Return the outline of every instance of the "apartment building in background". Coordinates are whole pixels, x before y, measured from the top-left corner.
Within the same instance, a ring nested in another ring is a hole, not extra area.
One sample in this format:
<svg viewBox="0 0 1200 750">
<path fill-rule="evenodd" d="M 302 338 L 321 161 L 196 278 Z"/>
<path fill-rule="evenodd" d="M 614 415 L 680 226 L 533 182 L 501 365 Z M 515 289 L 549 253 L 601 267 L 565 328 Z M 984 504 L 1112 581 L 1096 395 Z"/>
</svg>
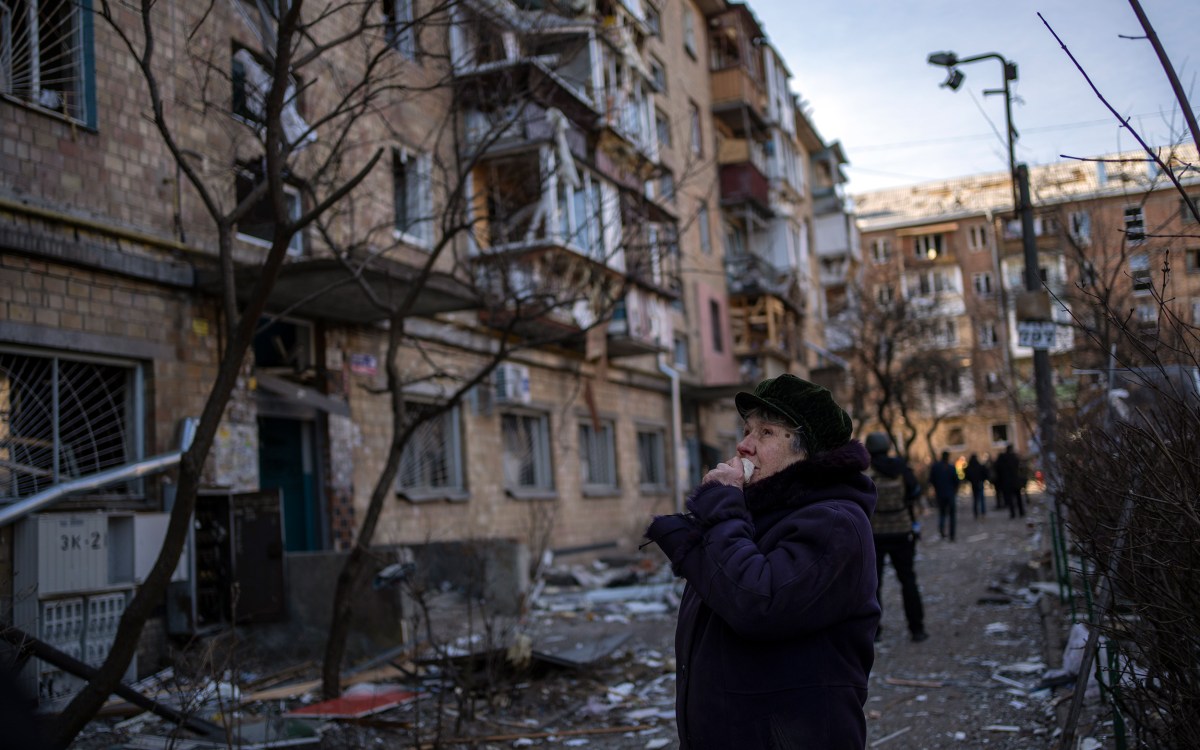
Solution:
<svg viewBox="0 0 1200 750">
<path fill-rule="evenodd" d="M 232 281 L 240 304 L 251 299 L 277 225 L 304 217 L 328 193 L 301 173 L 345 143 L 329 182 L 371 165 L 336 209 L 294 236 L 206 463 L 193 537 L 131 675 L 155 669 L 168 637 L 191 638 L 235 622 L 307 632 L 345 550 L 355 537 L 387 459 L 392 420 L 388 382 L 389 303 L 413 293 L 398 364 L 409 414 L 435 408 L 504 344 L 515 351 L 450 409 L 425 423 L 406 447 L 372 541 L 380 550 L 483 548 L 520 596 L 535 558 L 633 554 L 651 516 L 674 511 L 708 465 L 732 455 L 740 431 L 731 395 L 768 375 L 817 373 L 825 364 L 826 274 L 816 262 L 856 251 L 837 143 L 825 144 L 789 90 L 790 73 L 746 5 L 707 0 L 613 0 L 548 6 L 539 2 L 466 0 L 432 16 L 420 0 L 381 1 L 351 45 L 291 71 L 280 139 L 293 162 L 281 208 L 263 200 L 263 128 L 276 19 L 241 0 L 208 9 L 156 8 L 158 93 L 174 130 L 170 149 L 152 121 L 150 93 L 117 36 L 85 3 L 38 0 L 39 10 L 6 23 L 0 116 L 0 474 L 0 610 L 6 621 L 93 665 L 104 658 L 125 604 L 156 558 L 174 495 L 171 470 L 207 398 L 226 340 L 222 281 Z M 79 683 L 39 661 L 25 675 L 46 702 L 65 700 Z M 221 267 L 212 211 L 240 204 L 229 267 Z M 370 65 L 386 82 L 362 109 L 337 108 Z M 184 171 L 194 172 L 216 199 L 206 204 Z"/>
<path fill-rule="evenodd" d="M 890 311 L 901 301 L 920 331 L 903 342 L 907 356 L 940 355 L 941 370 L 918 385 L 918 407 L 911 420 L 918 435 L 911 452 L 922 461 L 931 459 L 924 435 L 932 429 L 932 451 L 996 456 L 1008 443 L 1036 462 L 1037 413 L 1031 348 L 1019 339 L 1018 316 L 1025 285 L 1025 247 L 1019 218 L 1013 214 L 1013 192 L 1008 173 L 999 172 L 855 195 L 856 215 L 862 237 L 863 259 L 857 272 L 855 312 Z M 1058 411 L 1068 412 L 1100 396 L 1113 352 L 1129 367 L 1148 364 L 1116 330 L 1124 324 L 1138 338 L 1171 342 L 1170 315 L 1185 327 L 1200 324 L 1200 239 L 1194 217 L 1164 169 L 1143 152 L 1133 151 L 1030 168 L 1038 278 L 1055 326 L 1053 340 L 1047 342 Z M 1193 197 L 1199 185 L 1194 146 L 1158 149 L 1162 161 Z M 877 428 L 864 418 L 862 430 Z M 1170 365 L 1168 348 L 1158 349 Z"/>
</svg>

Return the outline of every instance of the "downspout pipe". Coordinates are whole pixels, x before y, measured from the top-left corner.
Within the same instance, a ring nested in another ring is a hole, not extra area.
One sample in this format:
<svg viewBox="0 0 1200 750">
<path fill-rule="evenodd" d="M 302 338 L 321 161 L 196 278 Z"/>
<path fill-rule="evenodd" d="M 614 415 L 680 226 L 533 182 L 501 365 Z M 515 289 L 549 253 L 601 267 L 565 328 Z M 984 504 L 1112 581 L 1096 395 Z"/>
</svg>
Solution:
<svg viewBox="0 0 1200 750">
<path fill-rule="evenodd" d="M 180 463 L 183 455 L 190 446 L 195 434 L 197 422 L 193 417 L 182 421 L 180 427 L 180 449 L 140 461 L 60 483 L 24 499 L 0 508 L 0 527 L 10 524 L 29 514 L 56 503 L 70 494 L 96 489 L 116 482 L 148 476 L 162 472 Z"/>
<path fill-rule="evenodd" d="M 666 364 L 665 355 L 660 353 L 657 364 L 659 371 L 670 379 L 671 387 L 672 436 L 675 459 L 675 471 L 674 504 L 676 513 L 684 513 L 684 497 L 687 461 L 687 456 L 682 433 L 682 411 L 680 377 L 678 371 Z"/>
</svg>

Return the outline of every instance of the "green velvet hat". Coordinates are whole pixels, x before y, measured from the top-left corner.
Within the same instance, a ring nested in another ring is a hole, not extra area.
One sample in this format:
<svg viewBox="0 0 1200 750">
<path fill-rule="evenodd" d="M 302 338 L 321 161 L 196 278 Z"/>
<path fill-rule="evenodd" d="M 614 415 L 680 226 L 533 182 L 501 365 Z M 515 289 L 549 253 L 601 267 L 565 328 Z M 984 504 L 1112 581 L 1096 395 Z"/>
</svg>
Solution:
<svg viewBox="0 0 1200 750">
<path fill-rule="evenodd" d="M 738 392 L 735 397 L 735 404 L 743 418 L 754 409 L 764 409 L 778 414 L 791 421 L 802 434 L 811 453 L 818 453 L 840 447 L 850 440 L 852 433 L 851 417 L 834 401 L 829 390 L 791 374 L 785 374 L 761 382 L 752 392 Z"/>
</svg>

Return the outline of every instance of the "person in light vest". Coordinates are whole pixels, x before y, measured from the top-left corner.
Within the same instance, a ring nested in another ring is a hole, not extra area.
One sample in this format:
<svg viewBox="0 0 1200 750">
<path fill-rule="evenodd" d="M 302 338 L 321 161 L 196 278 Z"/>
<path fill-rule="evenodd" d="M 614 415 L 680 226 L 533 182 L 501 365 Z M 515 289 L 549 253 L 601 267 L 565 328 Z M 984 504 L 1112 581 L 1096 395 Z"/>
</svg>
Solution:
<svg viewBox="0 0 1200 750">
<path fill-rule="evenodd" d="M 869 473 L 876 485 L 878 498 L 875 512 L 871 519 L 875 546 L 878 587 L 877 595 L 881 602 L 884 564 L 886 559 L 890 559 L 901 587 L 903 606 L 911 640 L 919 643 L 929 637 L 924 627 L 924 611 L 915 569 L 915 552 L 920 530 L 914 507 L 921 495 L 921 485 L 904 459 L 898 456 L 888 456 L 891 441 L 884 432 L 872 432 L 867 436 L 865 444 L 871 458 Z M 881 640 L 882 626 L 875 639 Z"/>
</svg>

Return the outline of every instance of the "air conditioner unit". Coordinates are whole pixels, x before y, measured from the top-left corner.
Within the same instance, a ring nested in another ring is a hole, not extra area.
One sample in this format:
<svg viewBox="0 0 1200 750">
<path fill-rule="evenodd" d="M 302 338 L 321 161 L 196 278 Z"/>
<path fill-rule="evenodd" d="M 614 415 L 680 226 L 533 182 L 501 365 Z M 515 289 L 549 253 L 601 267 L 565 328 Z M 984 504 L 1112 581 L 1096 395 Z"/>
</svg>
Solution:
<svg viewBox="0 0 1200 750">
<path fill-rule="evenodd" d="M 498 404 L 529 403 L 531 399 L 529 375 L 529 367 L 508 363 L 503 363 L 493 372 L 494 400 Z"/>
</svg>

